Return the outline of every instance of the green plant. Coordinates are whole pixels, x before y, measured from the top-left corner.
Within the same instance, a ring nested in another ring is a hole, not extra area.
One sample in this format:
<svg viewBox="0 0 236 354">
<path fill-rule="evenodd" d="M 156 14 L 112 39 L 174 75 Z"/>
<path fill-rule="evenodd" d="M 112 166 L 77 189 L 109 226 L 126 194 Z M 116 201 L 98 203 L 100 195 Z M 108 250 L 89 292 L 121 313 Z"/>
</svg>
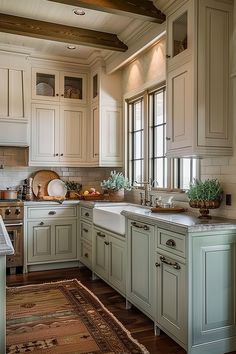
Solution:
<svg viewBox="0 0 236 354">
<path fill-rule="evenodd" d="M 122 189 L 129 190 L 133 189 L 133 188 L 129 180 L 124 176 L 122 172 L 111 171 L 109 178 L 107 180 L 103 180 L 101 183 L 102 190 L 103 189 L 108 190 L 110 189 L 114 191 L 117 191 Z"/>
<path fill-rule="evenodd" d="M 189 189 L 186 193 L 189 199 L 193 201 L 207 201 L 220 200 L 222 199 L 223 191 L 222 187 L 220 185 L 219 181 L 216 179 L 208 179 L 204 181 L 198 180 L 199 179 L 194 179 L 194 180 L 190 185 Z"/>
<path fill-rule="evenodd" d="M 74 181 L 65 181 L 65 184 L 68 191 L 80 191 L 82 187 L 82 184 L 78 183 Z"/>
</svg>

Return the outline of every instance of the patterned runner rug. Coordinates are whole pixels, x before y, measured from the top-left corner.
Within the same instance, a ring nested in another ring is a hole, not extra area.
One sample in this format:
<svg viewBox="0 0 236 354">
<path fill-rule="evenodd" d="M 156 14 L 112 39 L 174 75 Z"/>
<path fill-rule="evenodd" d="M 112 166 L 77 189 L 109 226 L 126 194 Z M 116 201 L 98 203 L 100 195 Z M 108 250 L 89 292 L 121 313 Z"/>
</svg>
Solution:
<svg viewBox="0 0 236 354">
<path fill-rule="evenodd" d="M 135 354 L 148 353 L 145 347 L 139 344 L 123 326 L 102 304 L 95 295 L 75 279 L 66 281 L 33 285 L 11 288 L 7 288 L 7 343 L 6 354 L 24 353 L 53 354 L 98 354 L 102 353 L 113 354 L 126 354 L 130 353 Z"/>
</svg>

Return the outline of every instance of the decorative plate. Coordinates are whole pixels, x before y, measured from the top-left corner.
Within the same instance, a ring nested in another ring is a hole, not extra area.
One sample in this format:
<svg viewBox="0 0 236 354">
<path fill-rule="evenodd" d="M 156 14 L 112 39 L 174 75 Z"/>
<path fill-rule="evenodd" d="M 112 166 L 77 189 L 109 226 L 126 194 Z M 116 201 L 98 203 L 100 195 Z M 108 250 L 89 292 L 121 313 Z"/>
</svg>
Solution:
<svg viewBox="0 0 236 354">
<path fill-rule="evenodd" d="M 65 196 L 67 192 L 67 189 L 65 184 L 62 180 L 58 179 L 53 179 L 48 183 L 48 187 L 47 188 L 49 196 Z"/>
<path fill-rule="evenodd" d="M 54 91 L 52 87 L 48 84 L 44 82 L 41 82 L 36 85 L 36 93 L 37 95 L 50 96 L 54 96 Z"/>
</svg>

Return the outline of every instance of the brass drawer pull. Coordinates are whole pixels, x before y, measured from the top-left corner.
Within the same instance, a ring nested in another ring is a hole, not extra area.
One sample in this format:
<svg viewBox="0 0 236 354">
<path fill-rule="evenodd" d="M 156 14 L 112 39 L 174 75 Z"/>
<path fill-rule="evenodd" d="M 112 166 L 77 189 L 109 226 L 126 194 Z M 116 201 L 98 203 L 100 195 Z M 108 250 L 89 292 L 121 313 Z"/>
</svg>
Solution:
<svg viewBox="0 0 236 354">
<path fill-rule="evenodd" d="M 180 265 L 176 262 L 172 262 L 167 260 L 164 256 L 160 256 L 160 258 L 161 262 L 171 266 L 175 269 L 179 270 L 180 269 L 181 269 Z"/>
<path fill-rule="evenodd" d="M 108 241 L 104 241 L 105 245 L 109 245 L 109 242 Z"/>
<path fill-rule="evenodd" d="M 44 222 L 40 222 L 39 224 L 40 226 L 44 225 Z"/>
<path fill-rule="evenodd" d="M 86 253 L 85 252 L 84 257 L 88 258 L 88 253 Z"/>
<path fill-rule="evenodd" d="M 102 232 L 97 232 L 97 236 L 104 238 L 105 238 L 105 234 L 101 233 Z"/>
<path fill-rule="evenodd" d="M 135 222 L 131 222 L 131 224 L 135 227 L 145 229 L 143 230 L 148 231 L 150 228 L 146 225 L 139 224 Z"/>
<path fill-rule="evenodd" d="M 86 212 L 85 215 L 87 217 L 89 217 L 90 216 L 88 212 Z"/>
<path fill-rule="evenodd" d="M 88 230 L 84 228 L 81 230 L 87 233 L 88 231 Z"/>
<path fill-rule="evenodd" d="M 169 239 L 166 241 L 166 245 L 170 247 L 176 247 L 176 243 L 173 239 Z"/>
<path fill-rule="evenodd" d="M 56 213 L 56 211 L 49 211 L 48 214 L 51 215 L 55 215 Z"/>
</svg>

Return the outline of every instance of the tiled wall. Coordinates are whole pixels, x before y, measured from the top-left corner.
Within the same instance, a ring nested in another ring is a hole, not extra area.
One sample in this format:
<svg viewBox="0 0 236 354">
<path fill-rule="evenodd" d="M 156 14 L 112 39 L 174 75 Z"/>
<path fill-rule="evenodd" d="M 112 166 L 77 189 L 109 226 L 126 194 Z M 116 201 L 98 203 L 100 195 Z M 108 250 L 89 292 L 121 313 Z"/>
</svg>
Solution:
<svg viewBox="0 0 236 354">
<path fill-rule="evenodd" d="M 101 190 L 100 185 L 101 181 L 109 176 L 111 170 L 120 170 L 116 168 L 95 168 L 97 167 L 89 168 L 70 168 L 64 167 L 62 168 L 51 168 L 51 170 L 56 171 L 59 175 L 61 179 L 65 181 L 68 180 L 77 182 L 82 183 L 83 187 L 82 189 L 84 190 L 91 187 L 95 187 L 96 189 Z M 24 179 L 32 176 L 36 171 L 48 168 L 32 167 L 5 167 L 4 169 L 0 169 L 0 189 L 4 189 L 8 187 L 15 187 L 19 185 L 23 184 Z"/>
</svg>

